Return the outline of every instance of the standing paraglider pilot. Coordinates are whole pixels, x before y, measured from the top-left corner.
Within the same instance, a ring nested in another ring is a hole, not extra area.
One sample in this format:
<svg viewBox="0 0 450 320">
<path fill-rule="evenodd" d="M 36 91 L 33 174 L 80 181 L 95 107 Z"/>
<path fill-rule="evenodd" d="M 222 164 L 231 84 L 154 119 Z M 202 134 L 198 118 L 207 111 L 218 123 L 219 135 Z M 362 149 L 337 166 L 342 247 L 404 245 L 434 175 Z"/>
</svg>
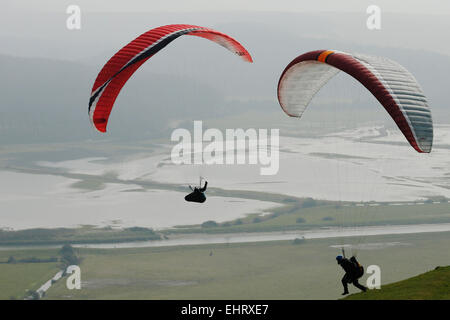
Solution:
<svg viewBox="0 0 450 320">
<path fill-rule="evenodd" d="M 189 202 L 192 202 L 203 203 L 206 201 L 206 197 L 204 193 L 206 190 L 208 182 L 205 179 L 205 184 L 202 188 L 201 185 L 201 181 L 200 179 L 200 184 L 198 188 L 197 187 L 191 188 L 193 187 L 189 185 L 189 187 L 192 191 L 191 193 L 186 196 L 185 195 L 185 200 Z"/>
<path fill-rule="evenodd" d="M 356 287 L 364 292 L 368 289 L 364 286 L 358 283 L 358 279 L 362 277 L 364 273 L 363 267 L 359 264 L 353 255 L 349 260 L 341 255 L 336 256 L 337 263 L 345 270 L 345 274 L 341 281 L 343 285 L 344 289 L 343 295 L 349 294 L 348 288 L 348 284 L 351 283 Z"/>
</svg>

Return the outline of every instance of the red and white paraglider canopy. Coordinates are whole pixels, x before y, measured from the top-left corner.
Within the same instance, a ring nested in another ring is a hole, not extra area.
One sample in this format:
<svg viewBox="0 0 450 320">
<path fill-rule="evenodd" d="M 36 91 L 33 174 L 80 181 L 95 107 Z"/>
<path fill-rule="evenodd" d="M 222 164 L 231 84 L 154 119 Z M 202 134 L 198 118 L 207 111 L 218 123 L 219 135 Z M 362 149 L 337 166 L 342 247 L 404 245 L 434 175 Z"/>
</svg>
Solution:
<svg viewBox="0 0 450 320">
<path fill-rule="evenodd" d="M 294 59 L 284 70 L 279 80 L 278 87 L 278 100 L 285 113 L 293 117 L 300 117 L 315 94 L 334 76 L 340 71 L 347 73 L 366 87 L 388 112 L 413 148 L 419 152 L 429 153 L 432 149 L 433 135 L 433 126 L 430 108 L 419 84 L 412 74 L 399 64 L 387 58 L 341 52 L 332 50 L 318 50 L 305 53 Z"/>
<path fill-rule="evenodd" d="M 207 28 L 191 25 L 166 25 L 147 31 L 118 51 L 104 66 L 98 75 L 93 86 L 89 103 L 89 114 L 91 122 L 98 131 L 102 132 L 106 132 L 108 120 L 115 101 L 122 88 L 127 81 L 141 65 L 175 39 L 183 35 L 188 35 L 202 37 L 217 43 L 241 57 L 245 62 L 252 62 L 252 58 L 245 48 L 238 42 L 234 39 L 223 33 Z"/>
</svg>

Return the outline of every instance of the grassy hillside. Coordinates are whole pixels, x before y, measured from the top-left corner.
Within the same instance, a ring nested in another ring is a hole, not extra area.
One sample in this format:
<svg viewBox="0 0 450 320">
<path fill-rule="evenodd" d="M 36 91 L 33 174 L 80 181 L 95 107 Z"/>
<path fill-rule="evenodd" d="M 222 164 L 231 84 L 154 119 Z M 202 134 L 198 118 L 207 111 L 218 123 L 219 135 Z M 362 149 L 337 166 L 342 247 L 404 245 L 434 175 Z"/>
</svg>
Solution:
<svg viewBox="0 0 450 320">
<path fill-rule="evenodd" d="M 343 272 L 334 259 L 339 250 L 331 246 L 340 242 L 336 239 L 314 239 L 296 245 L 291 241 L 281 241 L 246 243 L 214 244 L 194 246 L 186 246 L 113 249 L 77 249 L 83 260 L 80 266 L 82 286 L 81 290 L 67 290 L 65 280 L 59 281 L 47 292 L 46 299 L 226 299 L 341 299 L 342 286 L 340 282 Z M 368 237 L 365 242 L 380 245 L 379 249 L 361 250 L 358 256 L 365 265 L 378 264 L 382 270 L 382 283 L 389 283 L 414 276 L 439 264 L 450 265 L 450 257 L 443 255 L 448 246 L 449 232 L 432 234 L 390 235 Z M 350 286 L 350 292 L 358 292 L 356 288 Z M 361 283 L 365 283 L 366 275 Z"/>
<path fill-rule="evenodd" d="M 82 285 L 81 290 L 67 290 L 65 277 L 56 282 L 46 294 L 46 299 L 296 299 L 340 299 L 342 290 L 340 281 L 344 271 L 334 262 L 338 250 L 333 245 L 339 244 L 339 239 L 315 239 L 296 244 L 291 241 L 280 241 L 249 243 L 211 244 L 207 245 L 116 249 L 76 249 L 82 260 L 80 265 Z M 376 264 L 382 269 L 382 283 L 392 283 L 400 279 L 406 279 L 432 269 L 437 265 L 450 265 L 450 256 L 442 254 L 448 249 L 449 232 L 435 233 L 371 236 L 365 239 L 364 243 L 375 245 L 359 252 L 359 260 L 366 266 Z M 60 248 L 44 249 L 39 248 L 21 249 L 12 247 L 0 249 L 0 299 L 23 299 L 29 290 L 35 290 L 54 276 L 59 269 L 60 262 L 25 263 L 33 257 L 42 261 L 58 257 Z M 435 287 L 431 281 L 425 281 L 428 286 L 424 291 Z M 349 286 L 350 292 L 359 292 L 355 287 Z M 14 256 L 15 264 L 7 263 Z M 367 273 L 360 283 L 366 283 Z M 449 278 L 448 267 L 444 277 Z M 382 292 L 391 285 L 385 285 Z"/>
<path fill-rule="evenodd" d="M 353 294 L 345 298 L 347 300 L 446 300 L 450 299 L 450 266 L 438 267 L 434 270 L 402 281 L 382 286 L 381 290 L 371 290 L 365 293 L 361 293 Z"/>
<path fill-rule="evenodd" d="M 0 300 L 15 299 L 22 299 L 28 295 L 28 291 L 34 291 L 51 278 L 59 271 L 59 262 L 42 262 L 38 263 L 22 262 L 23 260 L 32 258 L 44 260 L 49 260 L 54 257 L 58 256 L 58 249 L 46 249 L 0 250 Z M 14 263 L 6 263 L 11 256 L 17 261 Z"/>
</svg>

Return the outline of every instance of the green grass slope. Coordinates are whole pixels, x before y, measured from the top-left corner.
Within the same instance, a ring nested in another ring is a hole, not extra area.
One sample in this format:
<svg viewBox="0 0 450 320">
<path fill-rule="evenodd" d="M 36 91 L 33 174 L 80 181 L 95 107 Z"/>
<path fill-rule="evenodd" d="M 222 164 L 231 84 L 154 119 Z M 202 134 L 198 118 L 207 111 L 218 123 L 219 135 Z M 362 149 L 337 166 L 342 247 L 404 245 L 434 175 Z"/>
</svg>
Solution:
<svg viewBox="0 0 450 320">
<path fill-rule="evenodd" d="M 401 281 L 382 286 L 380 290 L 370 290 L 365 293 L 361 293 L 353 294 L 345 298 L 345 300 L 450 300 L 450 266 L 445 267 L 437 267 L 435 270 Z"/>
</svg>

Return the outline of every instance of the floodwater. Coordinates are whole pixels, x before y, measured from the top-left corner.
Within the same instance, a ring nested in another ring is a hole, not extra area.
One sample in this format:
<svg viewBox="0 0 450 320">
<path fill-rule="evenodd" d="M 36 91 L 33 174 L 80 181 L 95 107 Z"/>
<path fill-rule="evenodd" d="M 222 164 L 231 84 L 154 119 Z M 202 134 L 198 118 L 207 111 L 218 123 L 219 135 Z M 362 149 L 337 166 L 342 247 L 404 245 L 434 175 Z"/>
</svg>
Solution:
<svg viewBox="0 0 450 320">
<path fill-rule="evenodd" d="M 297 197 L 311 197 L 315 199 L 351 201 L 416 201 L 435 196 L 450 197 L 450 180 L 448 179 L 450 159 L 450 125 L 436 125 L 433 151 L 429 154 L 419 154 L 406 142 L 398 129 L 390 130 L 380 126 L 371 126 L 339 132 L 318 137 L 280 137 L 279 170 L 277 174 L 265 176 L 260 174 L 261 164 L 221 165 L 197 165 L 195 170 L 192 165 L 173 165 L 170 159 L 172 145 L 163 145 L 157 154 L 128 159 L 126 163 L 102 163 L 101 159 L 81 159 L 57 162 L 40 162 L 42 166 L 62 169 L 72 173 L 99 175 L 114 171 L 120 179 L 127 180 L 137 179 L 184 185 L 198 181 L 199 174 L 209 178 L 212 186 L 230 190 L 245 190 L 280 193 Z M 220 152 L 227 153 L 226 147 Z"/>
<path fill-rule="evenodd" d="M 35 174 L 6 171 L 0 171 L 0 228 L 7 229 L 74 227 L 85 225 L 123 227 L 139 226 L 159 229 L 188 224 L 199 224 L 209 220 L 221 222 L 243 217 L 251 213 L 264 213 L 267 209 L 280 206 L 276 203 L 242 198 L 211 197 L 202 205 L 186 203 L 182 192 L 158 190 L 151 187 L 143 188 L 138 182 L 153 181 L 181 186 L 196 183 L 200 174 L 209 178 L 209 186 L 227 190 L 239 190 L 276 193 L 294 196 L 330 200 L 406 202 L 419 201 L 435 196 L 450 197 L 450 170 L 450 125 L 436 125 L 435 130 L 435 142 L 432 154 L 418 154 L 406 143 L 398 130 L 388 130 L 381 126 L 373 126 L 339 132 L 318 137 L 280 137 L 280 160 L 278 174 L 271 176 L 260 176 L 261 165 L 217 165 L 205 166 L 173 165 L 170 160 L 171 145 L 163 145 L 152 155 L 131 154 L 126 161 L 118 161 L 102 157 L 84 158 L 53 162 L 39 160 L 34 164 L 54 171 L 56 175 L 40 174 L 38 168 Z M 112 183 L 102 183 L 102 176 L 112 173 L 118 178 Z M 89 175 L 95 183 L 76 178 L 75 174 Z M 57 174 L 58 172 L 71 173 L 70 177 Z"/>
<path fill-rule="evenodd" d="M 107 249 L 132 248 L 159 247 L 191 245 L 220 244 L 273 241 L 301 239 L 324 239 L 339 238 L 343 240 L 336 240 L 336 247 L 349 246 L 353 246 L 357 245 L 360 250 L 371 250 L 389 246 L 408 245 L 403 243 L 380 243 L 372 244 L 361 241 L 355 242 L 351 237 L 361 237 L 381 235 L 416 234 L 423 233 L 450 232 L 450 223 L 443 224 L 428 224 L 406 225 L 384 226 L 336 228 L 332 227 L 307 230 L 275 232 L 240 233 L 220 234 L 188 234 L 174 235 L 169 239 L 149 241 L 142 241 L 118 243 L 86 244 L 74 245 L 74 247 L 84 248 Z M 26 245 L 24 246 L 0 246 L 0 250 L 44 248 L 58 248 L 61 246 L 55 245 L 44 245 L 34 246 Z"/>
<path fill-rule="evenodd" d="M 446 232 L 450 231 L 450 223 L 444 224 L 430 224 L 408 225 L 386 226 L 361 227 L 349 228 L 324 228 L 301 231 L 271 232 L 246 233 L 230 234 L 216 234 L 212 235 L 208 234 L 203 235 L 199 234 L 175 236 L 171 239 L 163 240 L 124 243 L 104 244 L 94 244 L 78 245 L 76 247 L 109 249 L 118 248 L 132 248 L 155 247 L 189 245 L 216 244 L 238 243 L 285 240 L 306 239 L 343 238 L 351 243 L 354 242 L 348 238 L 355 237 L 381 235 L 410 234 L 440 232 Z M 361 249 L 373 249 L 374 246 L 367 244 L 361 244 Z"/>
<path fill-rule="evenodd" d="M 76 183 L 76 180 L 50 175 L 37 175 L 0 171 L 0 213 L 0 228 L 8 230 L 14 229 L 72 227 L 83 225 L 122 227 L 121 228 L 137 226 L 158 229 L 172 227 L 176 225 L 199 224 L 209 220 L 222 222 L 242 217 L 250 213 L 265 213 L 262 211 L 279 205 L 273 202 L 226 197 L 209 197 L 205 204 L 187 203 L 184 199 L 185 194 L 180 192 L 163 190 L 146 190 L 137 185 L 114 183 L 104 185 L 100 190 L 85 191 L 71 188 L 71 184 Z M 191 191 L 187 187 L 186 194 Z"/>
</svg>

